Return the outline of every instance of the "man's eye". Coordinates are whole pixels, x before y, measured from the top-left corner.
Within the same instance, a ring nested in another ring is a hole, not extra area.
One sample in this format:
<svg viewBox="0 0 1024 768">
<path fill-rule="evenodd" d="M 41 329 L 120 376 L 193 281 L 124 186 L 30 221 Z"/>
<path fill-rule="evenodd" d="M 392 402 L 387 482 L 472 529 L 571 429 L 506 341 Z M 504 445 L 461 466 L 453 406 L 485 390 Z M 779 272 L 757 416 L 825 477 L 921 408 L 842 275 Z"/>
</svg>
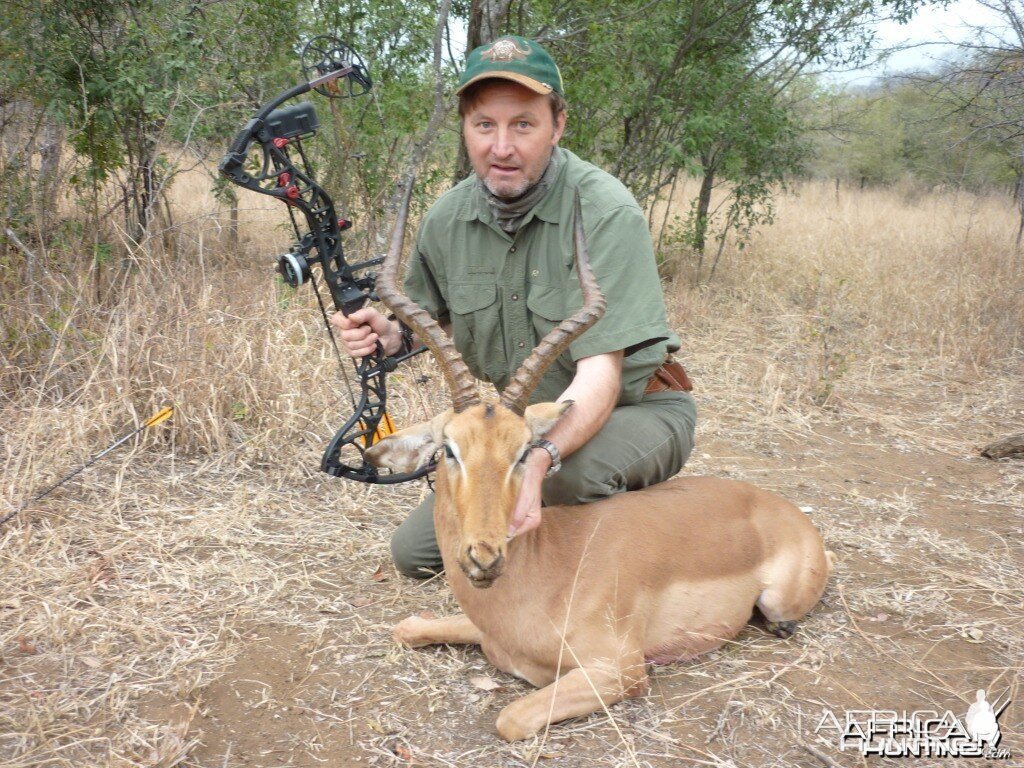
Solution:
<svg viewBox="0 0 1024 768">
<path fill-rule="evenodd" d="M 532 125 L 527 121 L 521 121 L 518 123 L 518 127 L 523 130 L 529 129 L 528 128 Z"/>
</svg>

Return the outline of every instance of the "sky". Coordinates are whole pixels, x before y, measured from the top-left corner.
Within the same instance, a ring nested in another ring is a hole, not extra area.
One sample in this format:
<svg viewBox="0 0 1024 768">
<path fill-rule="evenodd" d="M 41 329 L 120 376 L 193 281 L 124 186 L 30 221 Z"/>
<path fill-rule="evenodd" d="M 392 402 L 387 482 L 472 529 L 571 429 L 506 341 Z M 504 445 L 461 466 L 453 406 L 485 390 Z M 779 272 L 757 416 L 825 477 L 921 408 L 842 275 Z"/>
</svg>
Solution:
<svg viewBox="0 0 1024 768">
<path fill-rule="evenodd" d="M 911 70 L 927 70 L 956 55 L 956 42 L 970 40 L 975 33 L 971 26 L 1000 27 L 1002 23 L 997 15 L 974 0 L 956 0 L 944 8 L 927 6 L 919 10 L 905 26 L 892 22 L 883 22 L 878 25 L 876 33 L 878 50 L 901 48 L 904 50 L 894 50 L 884 63 L 872 65 L 859 70 L 831 75 L 831 79 L 842 83 L 865 84 L 880 76 Z"/>
</svg>

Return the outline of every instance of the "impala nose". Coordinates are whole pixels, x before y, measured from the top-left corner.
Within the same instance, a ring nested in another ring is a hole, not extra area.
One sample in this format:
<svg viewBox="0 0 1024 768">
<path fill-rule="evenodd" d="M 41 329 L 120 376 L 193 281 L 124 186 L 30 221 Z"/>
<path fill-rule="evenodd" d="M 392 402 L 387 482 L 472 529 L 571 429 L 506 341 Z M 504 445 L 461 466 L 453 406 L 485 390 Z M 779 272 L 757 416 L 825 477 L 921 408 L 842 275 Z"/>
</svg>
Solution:
<svg viewBox="0 0 1024 768">
<path fill-rule="evenodd" d="M 467 547 L 467 557 L 471 566 L 467 571 L 467 576 L 474 581 L 491 581 L 499 575 L 504 559 L 504 555 L 502 551 L 485 542 L 478 542 Z"/>
</svg>

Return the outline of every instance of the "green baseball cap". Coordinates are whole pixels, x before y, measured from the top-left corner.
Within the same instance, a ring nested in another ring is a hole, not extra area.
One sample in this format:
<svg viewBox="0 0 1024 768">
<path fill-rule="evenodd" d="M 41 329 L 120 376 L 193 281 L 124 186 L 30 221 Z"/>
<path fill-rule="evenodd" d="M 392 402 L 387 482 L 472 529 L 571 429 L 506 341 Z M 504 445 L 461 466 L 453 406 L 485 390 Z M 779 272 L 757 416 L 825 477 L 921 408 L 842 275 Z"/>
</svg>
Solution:
<svg viewBox="0 0 1024 768">
<path fill-rule="evenodd" d="M 520 84 L 539 94 L 546 95 L 553 91 L 564 96 L 562 80 L 558 67 L 544 48 L 538 43 L 519 36 L 503 36 L 492 42 L 474 49 L 469 55 L 455 94 L 461 94 L 464 89 L 478 81 L 491 78 L 506 79 Z"/>
</svg>

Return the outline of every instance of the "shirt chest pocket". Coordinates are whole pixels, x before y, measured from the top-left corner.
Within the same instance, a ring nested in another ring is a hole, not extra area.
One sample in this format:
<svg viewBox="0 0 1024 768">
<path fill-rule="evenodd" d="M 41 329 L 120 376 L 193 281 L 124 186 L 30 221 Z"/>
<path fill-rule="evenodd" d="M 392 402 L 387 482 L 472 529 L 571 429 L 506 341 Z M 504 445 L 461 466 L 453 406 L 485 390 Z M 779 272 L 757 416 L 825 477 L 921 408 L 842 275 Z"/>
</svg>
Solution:
<svg viewBox="0 0 1024 768">
<path fill-rule="evenodd" d="M 493 282 L 489 283 L 473 283 L 461 282 L 450 287 L 448 302 L 451 313 L 459 315 L 469 315 L 486 308 L 494 303 L 496 299 L 496 287 Z"/>
<path fill-rule="evenodd" d="M 566 292 L 559 288 L 534 284 L 530 286 L 530 291 L 527 297 L 527 305 L 534 335 L 534 345 L 539 344 L 542 339 L 565 319 L 569 313 L 566 307 Z M 555 399 L 568 385 L 575 373 L 575 364 L 569 351 L 567 350 L 562 353 L 549 370 L 538 389 L 537 395 L 546 400 Z"/>
<path fill-rule="evenodd" d="M 470 370 L 479 378 L 493 382 L 497 373 L 503 370 L 504 350 L 503 336 L 497 302 L 497 289 L 492 277 L 492 282 L 472 282 L 458 280 L 449 286 L 448 305 L 453 340 Z"/>
<path fill-rule="evenodd" d="M 565 295 L 563 291 L 552 287 L 532 285 L 527 298 L 527 308 L 529 312 L 535 338 L 533 344 L 537 344 L 566 317 L 565 300 Z M 563 363 L 571 366 L 571 359 L 565 352 Z"/>
<path fill-rule="evenodd" d="M 554 287 L 532 284 L 527 297 L 527 307 L 533 318 L 535 327 L 539 331 L 543 328 L 550 329 L 562 321 L 566 316 L 564 291 Z M 547 331 L 542 331 L 541 336 L 545 335 Z"/>
</svg>

